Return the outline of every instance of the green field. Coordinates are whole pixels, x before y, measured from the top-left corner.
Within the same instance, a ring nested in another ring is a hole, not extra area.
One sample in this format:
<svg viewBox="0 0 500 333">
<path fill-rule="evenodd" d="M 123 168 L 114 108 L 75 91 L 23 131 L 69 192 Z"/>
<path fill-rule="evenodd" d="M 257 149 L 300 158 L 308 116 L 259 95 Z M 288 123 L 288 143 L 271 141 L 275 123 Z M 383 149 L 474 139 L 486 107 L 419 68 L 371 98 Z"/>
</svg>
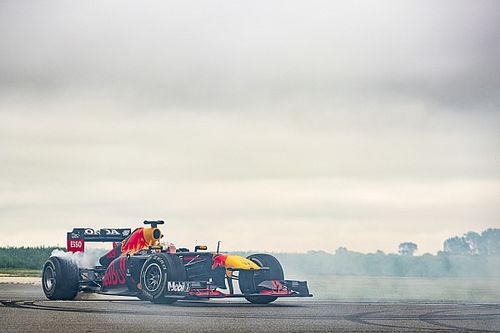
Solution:
<svg viewBox="0 0 500 333">
<path fill-rule="evenodd" d="M 303 276 L 302 278 L 308 281 L 310 290 L 314 294 L 315 299 L 353 301 L 406 301 L 457 302 L 500 303 L 500 279 L 474 278 L 447 278 L 381 277 L 337 276 Z"/>
<path fill-rule="evenodd" d="M 41 270 L 37 269 L 27 269 L 7 268 L 0 268 L 0 277 L 41 277 Z"/>
</svg>

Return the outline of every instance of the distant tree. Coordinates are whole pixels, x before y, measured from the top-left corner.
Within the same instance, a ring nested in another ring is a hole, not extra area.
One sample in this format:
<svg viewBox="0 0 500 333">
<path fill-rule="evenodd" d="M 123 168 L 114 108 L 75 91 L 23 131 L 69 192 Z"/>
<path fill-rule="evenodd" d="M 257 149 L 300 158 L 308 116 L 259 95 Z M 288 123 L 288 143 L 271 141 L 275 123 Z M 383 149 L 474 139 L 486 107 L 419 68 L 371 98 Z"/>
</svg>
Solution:
<svg viewBox="0 0 500 333">
<path fill-rule="evenodd" d="M 335 255 L 339 255 L 346 254 L 350 251 L 345 247 L 342 247 L 342 246 L 336 249 Z"/>
<path fill-rule="evenodd" d="M 399 245 L 399 253 L 400 255 L 409 256 L 413 256 L 413 255 L 417 250 L 417 244 L 416 244 L 412 242 L 405 242 L 400 244 Z"/>
<path fill-rule="evenodd" d="M 481 248 L 483 253 L 481 254 L 490 255 L 500 255 L 500 229 L 491 229 L 491 228 L 482 232 L 481 237 Z"/>
<path fill-rule="evenodd" d="M 500 255 L 500 229 L 491 229 L 484 230 L 481 234 L 474 232 L 469 232 L 460 237 L 456 237 L 450 238 L 444 242 L 443 249 L 446 254 L 457 255 Z"/>
<path fill-rule="evenodd" d="M 308 254 L 317 255 L 327 255 L 328 253 L 322 250 L 310 250 L 306 253 Z"/>
<path fill-rule="evenodd" d="M 465 240 L 465 237 L 454 237 L 447 239 L 444 243 L 443 248 L 446 253 L 454 255 L 470 255 L 471 253 L 470 247 L 469 243 Z"/>
<path fill-rule="evenodd" d="M 468 244 L 469 249 L 468 250 L 470 255 L 478 255 L 483 254 L 484 250 L 482 244 L 482 239 L 481 235 L 475 232 L 467 232 L 463 237 L 464 241 Z"/>
</svg>

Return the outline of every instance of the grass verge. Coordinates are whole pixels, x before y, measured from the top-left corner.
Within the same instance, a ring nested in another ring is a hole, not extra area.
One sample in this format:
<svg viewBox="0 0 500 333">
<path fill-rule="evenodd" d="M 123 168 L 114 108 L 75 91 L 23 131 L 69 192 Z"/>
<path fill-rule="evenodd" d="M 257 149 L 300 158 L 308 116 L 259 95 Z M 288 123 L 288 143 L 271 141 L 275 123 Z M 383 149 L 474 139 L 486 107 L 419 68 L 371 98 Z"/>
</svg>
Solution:
<svg viewBox="0 0 500 333">
<path fill-rule="evenodd" d="M 37 269 L 27 269 L 7 268 L 0 268 L 0 277 L 41 277 L 41 270 Z"/>
</svg>

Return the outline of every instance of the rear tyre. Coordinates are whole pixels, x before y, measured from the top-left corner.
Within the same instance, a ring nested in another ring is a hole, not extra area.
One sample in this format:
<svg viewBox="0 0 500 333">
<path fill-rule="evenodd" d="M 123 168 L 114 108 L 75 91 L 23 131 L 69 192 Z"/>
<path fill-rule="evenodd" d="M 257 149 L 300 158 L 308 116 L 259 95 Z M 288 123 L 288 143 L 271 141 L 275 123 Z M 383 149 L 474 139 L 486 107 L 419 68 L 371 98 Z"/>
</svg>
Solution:
<svg viewBox="0 0 500 333">
<path fill-rule="evenodd" d="M 79 290 L 79 270 L 77 264 L 73 261 L 69 259 L 58 257 L 50 257 L 44 265 L 42 276 L 42 287 L 46 297 L 52 300 L 71 300 L 75 298 Z"/>
<path fill-rule="evenodd" d="M 184 266 L 180 259 L 176 255 L 160 253 L 157 254 L 153 254 L 144 264 L 141 270 L 140 282 L 142 287 L 142 294 L 138 296 L 141 299 L 150 301 L 159 304 L 172 304 L 178 300 L 174 298 L 163 297 L 166 291 L 167 281 L 187 281 L 186 272 Z"/>
<path fill-rule="evenodd" d="M 257 286 L 263 281 L 268 280 L 284 280 L 284 273 L 281 264 L 274 256 L 267 254 L 254 254 L 247 257 L 247 258 L 255 263 L 260 267 L 268 267 L 269 269 L 268 274 L 261 274 L 254 277 L 254 273 L 250 271 L 241 271 L 239 277 L 240 289 L 249 291 L 253 293 L 257 293 L 261 291 Z M 277 296 L 246 296 L 245 299 L 254 304 L 268 304 L 276 300 Z M 253 278 L 256 281 L 252 281 Z"/>
</svg>

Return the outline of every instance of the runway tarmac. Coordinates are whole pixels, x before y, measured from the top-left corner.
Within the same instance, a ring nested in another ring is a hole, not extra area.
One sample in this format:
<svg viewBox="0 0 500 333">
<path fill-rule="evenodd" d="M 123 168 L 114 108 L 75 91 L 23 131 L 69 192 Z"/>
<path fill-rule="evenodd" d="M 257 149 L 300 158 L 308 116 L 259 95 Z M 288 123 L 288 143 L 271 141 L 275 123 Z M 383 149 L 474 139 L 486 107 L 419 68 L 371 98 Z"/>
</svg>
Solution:
<svg viewBox="0 0 500 333">
<path fill-rule="evenodd" d="M 77 301 L 50 301 L 45 298 L 39 285 L 7 284 L 0 284 L 0 332 L 183 332 L 362 332 L 409 331 L 414 332 L 479 331 L 500 332 L 500 304 L 446 304 L 424 303 L 375 303 L 320 301 L 299 299 L 292 299 L 280 301 L 264 306 L 250 304 L 243 300 L 213 300 L 206 302 L 179 302 L 174 305 L 158 305 L 131 298 L 112 297 L 99 295 L 85 295 Z"/>
</svg>

